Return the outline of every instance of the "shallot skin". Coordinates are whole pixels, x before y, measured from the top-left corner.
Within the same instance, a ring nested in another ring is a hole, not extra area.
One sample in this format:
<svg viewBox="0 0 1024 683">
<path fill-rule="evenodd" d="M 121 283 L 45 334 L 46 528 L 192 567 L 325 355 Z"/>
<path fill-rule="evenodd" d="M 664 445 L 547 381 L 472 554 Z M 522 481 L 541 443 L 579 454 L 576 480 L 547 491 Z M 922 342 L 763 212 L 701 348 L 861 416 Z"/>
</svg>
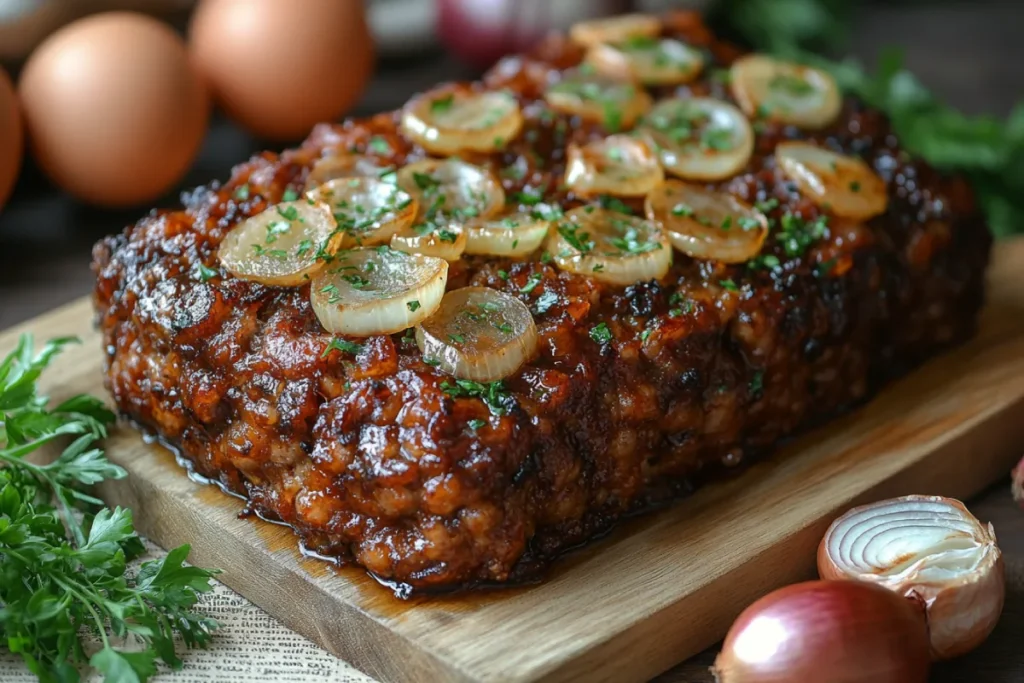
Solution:
<svg viewBox="0 0 1024 683">
<path fill-rule="evenodd" d="M 930 662 L 927 626 L 921 605 L 877 586 L 853 582 L 810 581 L 785 587 L 762 598 L 747 608 L 733 624 L 712 670 L 718 683 L 922 683 L 927 681 Z"/>
</svg>

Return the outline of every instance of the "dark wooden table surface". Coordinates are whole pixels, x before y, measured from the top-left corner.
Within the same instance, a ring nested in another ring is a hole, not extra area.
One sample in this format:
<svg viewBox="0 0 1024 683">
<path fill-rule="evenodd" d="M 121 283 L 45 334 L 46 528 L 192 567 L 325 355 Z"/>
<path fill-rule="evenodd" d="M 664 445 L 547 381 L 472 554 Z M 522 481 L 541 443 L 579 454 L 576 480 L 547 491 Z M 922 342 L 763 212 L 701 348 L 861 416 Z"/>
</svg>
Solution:
<svg viewBox="0 0 1024 683">
<path fill-rule="evenodd" d="M 1005 115 L 1016 101 L 1024 98 L 1024 0 L 967 0 L 943 3 L 921 0 L 905 3 L 872 2 L 863 7 L 854 27 L 851 52 L 868 61 L 883 47 L 897 44 L 905 49 L 909 66 L 942 97 L 969 112 Z M 49 185 L 31 165 L 23 171 L 13 199 L 0 215 L 0 330 L 88 293 L 93 282 L 88 263 L 91 246 L 99 238 L 134 221 L 141 211 L 111 212 L 91 209 L 73 201 Z M 1008 589 L 1006 608 L 996 633 L 981 648 L 966 657 L 934 667 L 934 682 L 1024 682 L 1024 512 L 1013 505 L 1007 479 L 968 504 L 982 520 L 993 522 L 1006 558 Z M 356 113 L 370 113 L 399 106 L 412 93 L 441 80 L 472 76 L 466 69 L 436 54 L 402 63 L 385 63 Z M 265 147 L 226 122 L 214 122 L 200 156 L 182 187 L 225 177 L 231 166 Z M 678 666 L 658 679 L 664 683 L 701 683 L 713 680 L 708 670 L 715 654 L 714 648 Z M 174 205 L 177 196 L 173 193 L 157 204 Z"/>
</svg>

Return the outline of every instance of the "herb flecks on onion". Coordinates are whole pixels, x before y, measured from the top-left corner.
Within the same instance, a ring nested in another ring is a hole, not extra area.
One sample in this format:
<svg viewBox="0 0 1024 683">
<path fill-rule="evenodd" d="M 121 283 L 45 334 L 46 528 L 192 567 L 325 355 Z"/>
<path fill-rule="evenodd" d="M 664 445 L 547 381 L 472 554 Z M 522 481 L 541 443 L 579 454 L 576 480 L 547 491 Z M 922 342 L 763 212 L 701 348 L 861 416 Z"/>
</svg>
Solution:
<svg viewBox="0 0 1024 683">
<path fill-rule="evenodd" d="M 560 81 L 548 87 L 544 96 L 550 107 L 562 113 L 578 116 L 586 120 L 600 123 L 612 133 L 631 127 L 651 106 L 651 98 L 644 90 L 633 83 L 614 79 L 594 73 L 589 69 L 581 68 L 565 72 Z"/>
<path fill-rule="evenodd" d="M 305 188 L 308 192 L 331 180 L 341 178 L 367 177 L 390 181 L 394 179 L 394 168 L 377 165 L 375 160 L 359 155 L 337 155 L 320 158 L 314 165 L 307 176 Z"/>
<path fill-rule="evenodd" d="M 672 98 L 659 101 L 639 124 L 637 130 L 651 142 L 665 170 L 684 179 L 704 181 L 714 181 L 729 178 L 745 168 L 753 152 L 755 137 L 749 121 L 735 106 L 714 98 L 699 97 L 686 99 Z"/>
<path fill-rule="evenodd" d="M 753 54 L 739 59 L 732 65 L 730 81 L 733 95 L 746 114 L 808 129 L 818 129 L 826 127 L 838 117 L 842 106 L 842 98 L 835 80 L 825 71 L 795 63 L 779 60 L 765 55 Z"/>
<path fill-rule="evenodd" d="M 342 247 L 369 246 L 387 243 L 396 232 L 411 225 L 417 213 L 418 207 L 415 199 L 395 185 L 376 178 L 365 177 L 331 179 L 306 194 L 311 200 L 323 202 L 331 208 L 339 229 L 346 235 Z"/>
<path fill-rule="evenodd" d="M 517 257 L 528 255 L 540 247 L 550 231 L 551 221 L 523 212 L 516 212 L 507 215 L 491 218 L 475 218 L 467 222 L 466 227 L 467 240 L 465 254 L 482 254 Z"/>
<path fill-rule="evenodd" d="M 480 382 L 490 382 L 508 377 L 516 372 L 536 351 L 538 337 L 534 320 L 527 306 L 513 296 L 485 287 L 467 287 L 451 291 L 445 295 L 438 310 L 416 329 L 416 339 L 425 359 L 458 378 Z"/>
<path fill-rule="evenodd" d="M 645 14 L 627 14 L 578 22 L 570 28 L 570 38 L 580 45 L 588 47 L 602 43 L 622 42 L 630 39 L 646 37 L 653 38 L 661 32 L 662 25 L 660 19 L 654 16 Z"/>
<path fill-rule="evenodd" d="M 923 600 L 926 606 L 933 657 L 943 659 L 958 656 L 978 646 L 996 626 L 1002 609 L 1005 590 L 1003 561 L 992 526 L 984 526 L 957 500 L 934 496 L 905 496 L 855 508 L 835 520 L 823 538 L 818 550 L 818 569 L 822 578 L 852 580 L 873 583 L 902 595 Z"/>
<path fill-rule="evenodd" d="M 397 180 L 399 186 L 418 200 L 418 213 L 413 224 L 401 230 L 392 237 L 392 247 L 411 253 L 423 253 L 453 260 L 460 258 L 466 246 L 465 223 L 472 219 L 493 217 L 504 207 L 505 195 L 500 183 L 486 170 L 455 159 L 440 160 L 428 159 L 404 167 L 399 170 Z"/>
<path fill-rule="evenodd" d="M 787 586 L 762 598 L 743 611 L 731 628 L 712 669 L 719 683 L 927 683 L 929 665 L 927 625 L 920 605 L 878 587 L 858 582 L 814 581 Z"/>
<path fill-rule="evenodd" d="M 596 207 L 591 205 L 572 210 L 556 224 L 556 229 L 549 239 L 547 247 L 558 267 L 566 271 L 593 278 L 610 284 L 625 286 L 636 282 L 661 279 L 672 265 L 672 251 L 668 240 L 655 224 L 640 218 Z"/>
<path fill-rule="evenodd" d="M 678 40 L 673 39 L 638 36 L 616 43 L 603 43 L 595 45 L 588 51 L 586 61 L 601 73 L 617 79 L 637 81 L 645 85 L 658 86 L 687 83 L 698 77 L 704 66 L 704 59 L 699 51 Z"/>
<path fill-rule="evenodd" d="M 323 327 L 329 332 L 360 337 L 396 333 L 417 325 L 438 309 L 447 281 L 448 263 L 442 259 L 416 254 L 406 254 L 381 246 L 339 252 L 325 270 L 312 279 L 310 294 L 312 306 Z"/>
<path fill-rule="evenodd" d="M 507 142 L 516 137 L 522 128 L 523 119 L 518 102 L 513 95 L 502 91 L 476 91 L 460 86 L 446 86 L 420 95 L 407 104 L 402 114 L 401 127 L 404 134 L 433 154 L 452 155 L 461 151 L 490 152 L 503 148 Z"/>
<path fill-rule="evenodd" d="M 720 261 L 726 263 L 742 263 L 757 255 L 760 251 L 768 233 L 768 220 L 766 216 L 730 194 L 678 181 L 668 181 L 651 192 L 644 201 L 647 218 L 662 226 L 673 246 L 680 251 L 694 258 Z"/>
<path fill-rule="evenodd" d="M 613 135 L 597 140 L 582 146 L 573 144 L 569 146 L 564 183 L 580 196 L 591 197 L 601 194 L 629 197 L 644 196 L 664 180 L 663 172 L 657 159 L 646 142 L 628 135 Z"/>
<path fill-rule="evenodd" d="M 865 220 L 886 212 L 888 202 L 887 191 L 884 181 L 860 158 L 839 154 L 813 144 L 796 141 L 780 143 L 776 148 L 775 155 L 778 165 L 797 186 L 799 191 L 827 211 L 837 216 L 858 220 Z"/>
<path fill-rule="evenodd" d="M 344 236 L 339 229 L 329 207 L 325 203 L 302 200 L 277 204 L 241 222 L 225 236 L 218 250 L 218 256 L 224 268 L 239 278 L 274 286 L 300 286 L 324 266 L 326 261 L 340 246 Z"/>
</svg>

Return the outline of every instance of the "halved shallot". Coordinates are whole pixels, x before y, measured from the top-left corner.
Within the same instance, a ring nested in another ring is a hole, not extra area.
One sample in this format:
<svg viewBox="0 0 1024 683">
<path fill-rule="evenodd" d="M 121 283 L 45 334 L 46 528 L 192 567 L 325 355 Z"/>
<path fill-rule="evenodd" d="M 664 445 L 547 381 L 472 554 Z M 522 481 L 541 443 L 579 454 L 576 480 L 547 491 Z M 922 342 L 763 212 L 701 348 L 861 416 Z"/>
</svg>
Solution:
<svg viewBox="0 0 1024 683">
<path fill-rule="evenodd" d="M 302 200 L 277 204 L 241 222 L 225 236 L 218 249 L 218 256 L 225 269 L 240 278 L 273 286 L 298 286 L 306 283 L 312 275 L 324 267 L 326 261 L 341 245 L 344 235 L 339 229 L 329 207 L 325 203 Z"/>
<path fill-rule="evenodd" d="M 592 141 L 584 145 L 569 144 L 564 183 L 580 196 L 589 197 L 604 194 L 629 197 L 644 196 L 663 181 L 664 175 L 657 159 L 646 142 L 628 135 L 612 135 L 605 138 Z"/>
<path fill-rule="evenodd" d="M 518 134 L 524 121 L 515 96 L 503 91 L 476 91 L 464 86 L 445 86 L 417 96 L 407 104 L 402 114 L 401 129 L 406 136 L 433 154 L 450 155 L 466 150 L 486 153 L 499 149 Z"/>
<path fill-rule="evenodd" d="M 592 46 L 600 43 L 619 42 L 632 38 L 657 36 L 661 31 L 661 21 L 656 16 L 636 13 L 620 15 L 577 22 L 570 29 L 570 36 L 573 41 L 584 46 Z"/>
<path fill-rule="evenodd" d="M 715 260 L 727 263 L 745 262 L 759 253 L 768 234 L 768 220 L 765 215 L 730 194 L 678 181 L 668 181 L 648 194 L 645 203 L 645 211 L 648 218 L 662 226 L 674 248 L 694 258 Z"/>
<path fill-rule="evenodd" d="M 501 217 L 472 219 L 466 223 L 467 242 L 464 252 L 468 254 L 485 254 L 501 256 L 523 256 L 531 253 L 540 247 L 550 230 L 551 221 L 523 212 L 515 212 Z"/>
<path fill-rule="evenodd" d="M 797 186 L 800 191 L 825 210 L 837 216 L 858 220 L 866 220 L 886 212 L 888 200 L 887 190 L 884 182 L 861 158 L 839 154 L 810 143 L 793 141 L 778 144 L 775 153 L 777 164 Z"/>
<path fill-rule="evenodd" d="M 528 307 L 515 297 L 487 287 L 467 287 L 454 290 L 445 295 L 436 313 L 422 322 L 416 329 L 416 341 L 426 360 L 437 363 L 439 368 L 461 379 L 483 382 L 495 381 L 512 375 L 535 353 L 538 340 L 536 326 Z"/>
<path fill-rule="evenodd" d="M 957 500 L 936 496 L 916 495 L 882 501 L 852 509 L 834 521 L 821 542 L 818 552 L 818 570 L 822 578 L 854 580 L 876 584 L 900 594 L 922 600 L 926 606 L 933 658 L 944 659 L 964 654 L 978 645 L 993 631 L 1002 610 L 1005 591 L 1003 560 L 991 525 L 983 525 Z"/>
<path fill-rule="evenodd" d="M 730 82 L 733 95 L 747 115 L 764 117 L 768 119 L 809 129 L 818 129 L 826 127 L 836 119 L 842 107 L 842 97 L 835 81 L 830 74 L 819 69 L 758 54 L 752 54 L 739 59 L 732 64 Z"/>
<path fill-rule="evenodd" d="M 330 207 L 340 230 L 346 235 L 342 247 L 357 246 L 369 246 L 387 243 L 396 232 L 412 224 L 418 209 L 416 200 L 395 185 L 373 177 L 355 177 L 329 180 L 306 194 L 312 201 L 321 201 Z"/>
<path fill-rule="evenodd" d="M 603 124 L 605 128 L 612 132 L 632 127 L 636 120 L 649 109 L 652 101 L 650 95 L 632 82 L 618 80 L 583 69 L 566 71 L 560 81 L 548 87 L 544 96 L 550 107 L 560 112 Z"/>
<path fill-rule="evenodd" d="M 755 136 L 749 121 L 737 108 L 724 101 L 708 97 L 670 98 L 659 101 L 637 126 L 637 130 L 650 140 L 665 170 L 684 179 L 704 181 L 713 181 L 729 178 L 745 168 L 753 152 Z"/>
<path fill-rule="evenodd" d="M 447 281 L 448 263 L 442 259 L 416 254 L 406 254 L 381 246 L 372 248 L 361 248 L 339 252 L 326 269 L 312 280 L 310 294 L 312 306 L 323 327 L 329 332 L 360 337 L 396 333 L 417 325 L 438 309 Z"/>
<path fill-rule="evenodd" d="M 681 41 L 673 39 L 636 36 L 621 42 L 597 44 L 591 47 L 585 60 L 598 71 L 613 78 L 636 81 L 651 86 L 687 83 L 697 78 L 704 66 L 704 58 L 700 52 Z"/>
<path fill-rule="evenodd" d="M 632 216 L 588 205 L 571 210 L 557 225 L 556 230 L 549 238 L 547 248 L 556 263 L 561 269 L 616 285 L 626 286 L 642 281 L 661 279 L 672 265 L 672 252 L 669 241 L 654 223 Z"/>
</svg>

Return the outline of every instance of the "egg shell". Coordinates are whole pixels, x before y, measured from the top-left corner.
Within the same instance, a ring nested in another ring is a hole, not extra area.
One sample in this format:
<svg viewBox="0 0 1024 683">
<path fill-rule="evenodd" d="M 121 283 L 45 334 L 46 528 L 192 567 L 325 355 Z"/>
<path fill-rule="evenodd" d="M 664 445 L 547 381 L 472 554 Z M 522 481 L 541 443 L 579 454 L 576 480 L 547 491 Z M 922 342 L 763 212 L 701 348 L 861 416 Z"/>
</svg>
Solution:
<svg viewBox="0 0 1024 683">
<path fill-rule="evenodd" d="M 228 116 L 259 137 L 275 140 L 294 140 L 306 135 L 315 123 L 337 119 L 359 99 L 371 75 L 375 51 L 361 0 L 300 0 L 255 2 L 251 0 L 202 0 L 193 16 L 189 32 L 190 46 L 197 65 L 211 85 L 215 97 Z"/>
<path fill-rule="evenodd" d="M 168 26 L 152 18 L 136 13 L 117 12 L 97 15 L 72 23 L 52 35 L 32 54 L 22 74 L 19 87 L 31 148 L 43 171 L 60 186 L 81 199 L 103 206 L 127 206 L 150 201 L 171 189 L 184 175 L 200 148 L 209 117 L 209 100 L 203 81 L 191 66 L 184 41 Z"/>
<path fill-rule="evenodd" d="M 4 205 L 13 187 L 20 167 L 23 150 L 23 128 L 17 99 L 13 85 L 5 72 L 0 68 L 0 209 Z"/>
</svg>

